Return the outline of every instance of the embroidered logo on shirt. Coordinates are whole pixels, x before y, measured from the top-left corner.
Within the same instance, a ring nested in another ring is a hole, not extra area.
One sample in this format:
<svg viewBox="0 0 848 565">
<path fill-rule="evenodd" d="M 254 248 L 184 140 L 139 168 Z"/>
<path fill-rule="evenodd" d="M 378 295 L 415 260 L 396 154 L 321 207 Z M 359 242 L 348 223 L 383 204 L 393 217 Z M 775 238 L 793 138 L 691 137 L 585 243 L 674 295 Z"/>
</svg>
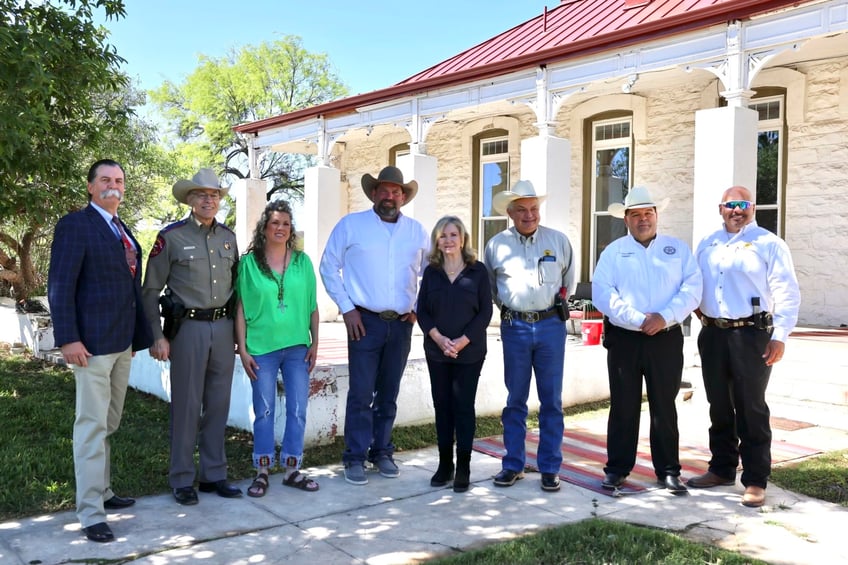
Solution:
<svg viewBox="0 0 848 565">
<path fill-rule="evenodd" d="M 231 243 L 228 239 L 227 241 L 225 241 L 223 245 L 225 250 L 227 250 L 231 249 Z"/>
<path fill-rule="evenodd" d="M 663 248 L 663 251 L 668 255 L 672 255 L 676 254 L 676 248 L 672 246 L 667 246 Z"/>
</svg>

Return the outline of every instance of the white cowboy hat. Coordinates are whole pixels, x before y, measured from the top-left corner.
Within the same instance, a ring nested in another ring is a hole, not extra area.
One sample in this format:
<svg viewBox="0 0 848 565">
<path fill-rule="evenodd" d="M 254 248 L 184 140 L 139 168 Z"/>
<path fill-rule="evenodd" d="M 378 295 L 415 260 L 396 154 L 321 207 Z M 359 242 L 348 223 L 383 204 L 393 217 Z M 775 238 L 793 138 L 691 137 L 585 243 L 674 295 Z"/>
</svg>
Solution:
<svg viewBox="0 0 848 565">
<path fill-rule="evenodd" d="M 405 196 L 404 205 L 409 203 L 417 194 L 418 186 L 417 181 L 412 180 L 407 183 L 403 183 L 403 174 L 397 167 L 391 166 L 387 166 L 381 170 L 376 178 L 367 173 L 362 176 L 361 181 L 362 188 L 366 196 L 373 202 L 373 190 L 381 183 L 391 183 L 401 186 Z"/>
<path fill-rule="evenodd" d="M 217 176 L 212 169 L 206 168 L 202 168 L 193 176 L 191 180 L 179 180 L 173 185 L 172 192 L 175 198 L 181 203 L 188 204 L 187 198 L 189 193 L 193 190 L 201 189 L 207 189 L 218 190 L 222 198 L 228 194 L 228 188 L 221 187 Z"/>
<path fill-rule="evenodd" d="M 669 202 L 669 198 L 664 199 L 658 203 L 655 202 L 649 193 L 647 188 L 642 186 L 632 187 L 625 198 L 624 203 L 614 203 L 610 204 L 607 211 L 613 216 L 617 218 L 624 218 L 626 211 L 630 209 L 649 208 L 655 208 L 658 212 L 664 210 Z"/>
<path fill-rule="evenodd" d="M 494 196 L 492 204 L 494 211 L 499 215 L 506 215 L 507 208 L 512 201 L 525 198 L 537 198 L 540 202 L 546 198 L 546 195 L 537 195 L 533 184 L 527 180 L 519 180 L 512 189 L 498 193 Z"/>
</svg>

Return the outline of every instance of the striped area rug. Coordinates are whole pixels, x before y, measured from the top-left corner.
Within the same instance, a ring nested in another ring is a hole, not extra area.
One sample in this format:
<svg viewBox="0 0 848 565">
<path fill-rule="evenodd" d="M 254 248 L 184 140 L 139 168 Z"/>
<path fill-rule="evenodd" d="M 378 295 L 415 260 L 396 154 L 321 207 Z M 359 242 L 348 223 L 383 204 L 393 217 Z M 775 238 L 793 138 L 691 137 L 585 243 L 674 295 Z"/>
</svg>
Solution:
<svg viewBox="0 0 848 565">
<path fill-rule="evenodd" d="M 658 488 L 651 460 L 648 438 L 641 438 L 637 450 L 637 462 L 623 486 L 617 491 L 604 490 L 600 485 L 604 475 L 603 468 L 606 462 L 606 435 L 571 426 L 566 428 L 562 448 L 563 460 L 559 474 L 561 480 L 604 495 L 617 496 L 624 494 L 635 494 Z M 709 448 L 700 446 L 680 445 L 680 459 L 683 479 L 706 472 L 710 457 Z M 772 463 L 778 463 L 815 455 L 821 451 L 775 440 L 772 445 Z M 502 435 L 476 439 L 472 448 L 476 451 L 501 458 L 505 453 Z M 539 439 L 538 430 L 531 430 L 526 435 L 526 465 L 529 470 L 537 471 L 536 454 Z"/>
<path fill-rule="evenodd" d="M 348 358 L 347 341 L 336 339 L 327 339 L 319 342 L 317 365 L 336 365 L 348 363 Z"/>
</svg>

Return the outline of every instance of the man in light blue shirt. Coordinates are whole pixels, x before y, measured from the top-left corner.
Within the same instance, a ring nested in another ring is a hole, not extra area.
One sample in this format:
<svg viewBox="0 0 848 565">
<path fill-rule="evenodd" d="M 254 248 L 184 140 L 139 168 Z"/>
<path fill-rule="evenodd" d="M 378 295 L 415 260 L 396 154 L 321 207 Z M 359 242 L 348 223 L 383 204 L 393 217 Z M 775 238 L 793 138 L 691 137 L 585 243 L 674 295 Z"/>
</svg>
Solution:
<svg viewBox="0 0 848 565">
<path fill-rule="evenodd" d="M 658 483 L 674 494 L 685 494 L 687 488 L 680 483 L 679 438 L 675 400 L 681 384 L 683 363 L 683 335 L 680 325 L 695 308 L 701 296 L 702 278 L 689 247 L 679 239 L 657 233 L 657 214 L 667 203 L 656 204 L 645 187 L 633 187 L 626 196 L 624 204 L 614 203 L 608 209 L 613 216 L 623 218 L 630 234 L 614 240 L 601 254 L 593 276 L 593 305 L 605 315 L 605 336 L 610 394 L 607 441 L 608 459 L 602 486 L 613 491 L 622 485 L 636 462 L 642 395 L 642 379 L 645 379 L 650 412 L 650 440 L 652 460 Z"/>
<path fill-rule="evenodd" d="M 362 176 L 362 189 L 374 205 L 371 209 L 345 215 L 333 229 L 322 257 L 319 269 L 324 286 L 342 313 L 348 334 L 350 385 L 347 398 L 344 431 L 346 448 L 343 457 L 346 482 L 358 485 L 368 484 L 364 463 L 369 460 L 385 478 L 396 478 L 400 473 L 393 459 L 394 446 L 390 440 L 397 409 L 396 401 L 411 345 L 411 332 L 416 320 L 414 307 L 419 277 L 426 265 L 430 236 L 419 222 L 402 214 L 399 209 L 415 197 L 418 188 L 415 180 L 404 183 L 402 172 L 394 166 L 384 168 L 375 179 L 370 173 Z"/>
<path fill-rule="evenodd" d="M 508 487 L 523 478 L 526 455 L 525 446 L 527 406 L 531 377 L 535 373 L 537 395 L 540 401 L 539 420 L 540 433 L 537 454 L 537 462 L 541 477 L 541 488 L 546 491 L 558 491 L 560 487 L 558 475 L 562 460 L 561 446 L 563 438 L 562 389 L 566 333 L 565 322 L 554 305 L 557 295 L 565 296 L 573 289 L 574 269 L 572 247 L 565 234 L 540 225 L 539 204 L 546 195 L 537 195 L 531 182 L 521 180 L 511 190 L 498 193 L 493 202 L 496 212 L 509 215 L 514 225 L 491 238 L 486 247 L 484 262 L 488 270 L 494 303 L 500 308 L 504 367 L 504 380 L 508 395 L 502 415 L 506 453 L 502 462 L 502 470 L 493 478 L 494 486 Z"/>
</svg>

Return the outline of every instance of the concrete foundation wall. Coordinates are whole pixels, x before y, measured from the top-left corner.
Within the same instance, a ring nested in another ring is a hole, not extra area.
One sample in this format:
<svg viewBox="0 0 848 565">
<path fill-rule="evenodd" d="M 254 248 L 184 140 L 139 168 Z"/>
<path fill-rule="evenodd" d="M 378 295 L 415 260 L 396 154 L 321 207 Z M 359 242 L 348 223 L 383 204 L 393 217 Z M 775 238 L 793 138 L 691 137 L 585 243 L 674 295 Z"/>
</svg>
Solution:
<svg viewBox="0 0 848 565">
<path fill-rule="evenodd" d="M 336 359 L 331 363 L 320 364 L 312 373 L 306 432 L 306 445 L 330 444 L 336 436 L 343 434 L 346 398 L 349 385 L 348 369 L 345 361 Z M 608 398 L 609 394 L 606 373 L 606 351 L 602 346 L 583 346 L 577 336 L 570 336 L 566 347 L 563 404 L 567 406 Z M 400 426 L 432 422 L 434 413 L 430 391 L 429 376 L 423 354 L 423 338 L 417 327 L 413 337 L 412 352 L 404 375 L 399 397 L 396 425 Z M 31 315 L 19 315 L 11 306 L 0 306 L 0 328 L 5 328 L 0 338 L 11 343 L 23 343 L 37 356 L 55 361 L 61 361 L 61 355 L 53 348 L 52 329 L 48 326 L 37 329 Z M 497 328 L 490 328 L 488 356 L 483 368 L 476 401 L 477 415 L 500 415 L 506 399 L 506 391 L 503 381 L 502 351 Z M 153 360 L 146 350 L 137 353 L 133 359 L 130 378 L 130 386 L 170 402 L 170 363 Z M 252 392 L 249 379 L 236 357 L 228 425 L 249 431 L 253 429 Z M 285 428 L 285 395 L 280 389 L 276 413 L 275 431 L 279 443 Z M 321 336 L 343 344 L 343 325 L 338 323 L 322 324 Z M 528 406 L 532 411 L 540 405 L 532 385 Z M 7 328 L 22 328 L 20 334 Z"/>
</svg>

